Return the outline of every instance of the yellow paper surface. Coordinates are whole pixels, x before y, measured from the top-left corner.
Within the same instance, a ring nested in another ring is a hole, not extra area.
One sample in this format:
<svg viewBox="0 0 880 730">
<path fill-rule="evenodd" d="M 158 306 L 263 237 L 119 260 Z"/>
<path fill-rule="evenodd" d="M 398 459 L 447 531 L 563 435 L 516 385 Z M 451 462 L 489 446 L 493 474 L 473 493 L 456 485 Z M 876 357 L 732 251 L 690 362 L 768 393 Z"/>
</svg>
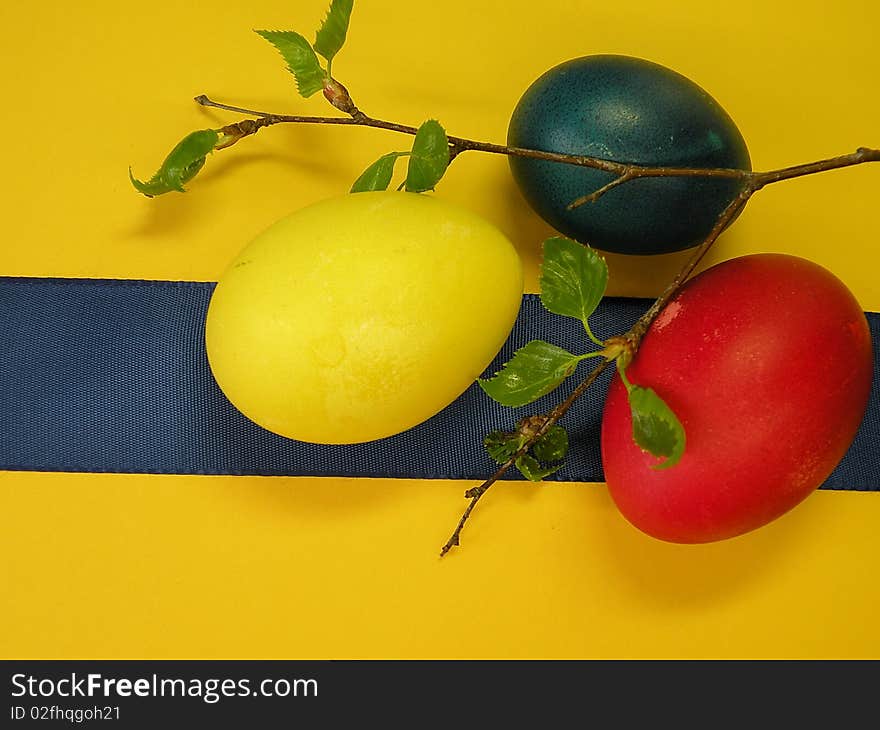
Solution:
<svg viewBox="0 0 880 730">
<path fill-rule="evenodd" d="M 502 483 L 486 496 L 464 534 L 462 548 L 442 560 L 437 555 L 465 505 L 466 482 L 432 481 L 13 473 L 0 471 L 0 655 L 6 658 L 310 658 L 877 657 L 880 653 L 879 592 L 874 555 L 880 553 L 880 494 L 819 491 L 776 523 L 734 540 L 703 546 L 668 545 L 644 536 L 620 518 L 603 485 Z M 321 96 L 300 100 L 279 57 L 252 28 L 295 29 L 310 38 L 326 10 L 323 2 L 179 3 L 55 2 L 0 6 L 0 32 L 6 61 L 0 83 L 4 125 L 3 243 L 0 247 L 0 275 L 65 276 L 215 280 L 240 248 L 267 225 L 298 207 L 345 191 L 367 163 L 410 142 L 390 132 L 344 127 L 278 126 L 212 157 L 187 193 L 147 200 L 132 191 L 126 167 L 145 179 L 186 132 L 239 120 L 238 115 L 200 109 L 190 99 L 201 92 L 228 103 L 286 113 L 331 114 Z M 738 122 L 758 170 L 804 162 L 880 144 L 877 49 L 867 30 L 880 24 L 880 5 L 863 2 L 742 2 L 722 10 L 710 3 L 489 2 L 400 3 L 380 0 L 356 4 L 348 41 L 333 68 L 367 114 L 412 125 L 436 116 L 451 134 L 503 143 L 510 112 L 524 89 L 547 68 L 572 57 L 605 51 L 639 56 L 670 66 L 705 87 Z M 880 165 L 866 166 L 778 184 L 758 194 L 705 263 L 759 251 L 789 252 L 813 259 L 841 276 L 866 309 L 880 310 L 878 264 Z M 455 162 L 436 194 L 476 210 L 512 237 L 526 264 L 528 289 L 535 290 L 539 244 L 550 231 L 522 202 L 501 156 L 467 153 Z M 611 294 L 649 296 L 660 292 L 687 254 L 642 260 L 610 255 Z"/>
</svg>

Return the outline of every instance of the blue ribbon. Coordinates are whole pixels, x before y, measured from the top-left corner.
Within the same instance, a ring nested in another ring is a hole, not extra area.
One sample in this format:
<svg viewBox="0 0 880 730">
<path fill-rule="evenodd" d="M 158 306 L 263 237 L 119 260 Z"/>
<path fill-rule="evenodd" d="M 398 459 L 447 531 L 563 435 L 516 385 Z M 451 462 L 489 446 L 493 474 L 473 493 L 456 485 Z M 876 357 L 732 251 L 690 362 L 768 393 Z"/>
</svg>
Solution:
<svg viewBox="0 0 880 730">
<path fill-rule="evenodd" d="M 277 436 L 250 422 L 231 405 L 213 381 L 205 355 L 203 325 L 214 283 L 160 281 L 0 277 L 0 470 L 190 474 L 329 476 L 483 480 L 496 469 L 482 448 L 483 435 L 498 428 L 510 430 L 520 416 L 547 411 L 574 387 L 574 381 L 526 408 L 510 409 L 495 404 L 475 385 L 437 416 L 402 434 L 366 444 L 335 446 L 307 444 Z M 823 487 L 833 489 L 880 491 L 880 320 L 880 313 L 866 313 L 875 343 L 875 371 L 868 411 L 853 445 Z M 603 481 L 599 443 L 601 412 L 611 372 L 607 372 L 573 407 L 564 420 L 573 444 L 565 466 L 551 478 L 567 481 Z M 536 295 L 526 295 L 510 338 L 486 372 L 494 372 L 523 344 L 538 337 L 574 350 L 582 346 L 583 332 L 579 322 L 546 313 Z M 627 330 L 651 303 L 646 299 L 606 298 L 590 321 L 597 336 L 604 338 Z"/>
</svg>

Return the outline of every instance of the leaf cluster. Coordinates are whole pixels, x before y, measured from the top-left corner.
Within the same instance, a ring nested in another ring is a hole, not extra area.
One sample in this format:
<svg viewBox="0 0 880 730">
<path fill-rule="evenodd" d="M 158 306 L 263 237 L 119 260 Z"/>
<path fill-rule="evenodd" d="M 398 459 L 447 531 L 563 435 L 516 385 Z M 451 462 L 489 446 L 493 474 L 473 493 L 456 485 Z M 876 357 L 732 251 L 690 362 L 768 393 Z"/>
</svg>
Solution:
<svg viewBox="0 0 880 730">
<path fill-rule="evenodd" d="M 444 174 L 450 162 L 450 153 L 449 142 L 444 129 L 437 120 L 427 120 L 419 128 L 414 138 L 411 150 L 387 153 L 372 164 L 357 178 L 350 191 L 353 193 L 386 190 L 391 182 L 396 161 L 402 157 L 408 157 L 407 175 L 401 186 L 408 192 L 418 193 L 433 190 Z"/>
<path fill-rule="evenodd" d="M 540 481 L 558 470 L 563 465 L 562 461 L 567 454 L 569 445 L 567 432 L 562 427 L 555 425 L 533 443 L 527 453 L 517 454 L 527 445 L 530 435 L 530 426 L 527 419 L 523 419 L 515 432 L 493 431 L 484 438 L 483 444 L 489 456 L 500 465 L 515 457 L 514 465 L 525 477 L 532 481 Z"/>
<path fill-rule="evenodd" d="M 323 89 L 327 81 L 332 78 L 331 73 L 332 61 L 344 44 L 347 34 L 354 0 L 331 0 L 327 14 L 316 33 L 314 46 L 304 36 L 294 31 L 260 30 L 254 31 L 274 46 L 287 64 L 287 68 L 294 76 L 299 94 L 306 98 Z M 318 58 L 319 55 L 325 59 L 326 67 L 322 66 Z"/>
<path fill-rule="evenodd" d="M 310 43 L 305 36 L 293 30 L 255 30 L 257 34 L 277 50 L 294 78 L 299 95 L 306 99 L 321 90 L 332 105 L 348 114 L 358 113 L 347 91 L 331 74 L 332 62 L 343 46 L 347 37 L 354 0 L 331 0 L 328 11 L 316 33 L 314 43 Z M 451 158 L 449 141 L 445 131 L 438 121 L 432 119 L 423 123 L 417 130 L 410 150 L 391 152 L 382 156 L 362 173 L 354 183 L 350 192 L 385 190 L 390 186 L 396 161 L 402 157 L 408 157 L 407 175 L 400 187 L 408 192 L 420 193 L 433 190 L 445 173 Z M 185 192 L 183 185 L 193 178 L 204 165 L 208 154 L 232 144 L 242 135 L 228 136 L 229 127 L 219 130 L 201 130 L 187 135 L 172 151 L 152 178 L 146 182 L 138 181 L 129 170 L 131 182 L 138 191 L 149 197 L 175 191 Z"/>
<path fill-rule="evenodd" d="M 542 340 L 533 340 L 517 350 L 508 362 L 490 378 L 478 380 L 479 386 L 492 398 L 504 406 L 517 407 L 524 406 L 553 391 L 573 374 L 582 360 L 599 356 L 614 361 L 627 389 L 633 424 L 633 438 L 642 449 L 665 460 L 656 466 L 662 468 L 676 464 L 684 452 L 685 436 L 681 422 L 653 389 L 632 384 L 625 374 L 630 354 L 626 349 L 598 339 L 591 330 L 589 320 L 604 296 L 608 279 L 607 263 L 597 252 L 588 246 L 564 237 L 551 237 L 544 242 L 540 278 L 540 297 L 543 306 L 552 313 L 577 319 L 582 323 L 587 338 L 601 349 L 578 354 Z M 505 454 L 504 464 L 529 442 L 520 438 L 517 448 L 500 449 L 498 432 L 493 432 L 484 444 L 494 460 Z M 517 468 L 530 479 L 539 472 L 520 455 L 515 461 Z M 535 450 L 542 441 L 538 440 L 531 446 L 530 453 L 540 460 Z M 555 425 L 544 438 L 561 426 Z M 546 474 L 559 469 L 559 464 Z"/>
<path fill-rule="evenodd" d="M 345 42 L 354 0 L 331 0 L 327 14 L 316 32 L 314 46 L 303 36 L 295 31 L 261 30 L 254 31 L 278 50 L 295 80 L 299 94 L 306 98 L 327 87 L 332 82 L 331 69 L 332 61 Z M 208 154 L 231 144 L 236 138 L 228 139 L 222 130 L 207 129 L 190 133 L 174 147 L 153 177 L 145 182 L 136 179 L 129 169 L 129 177 L 135 189 L 148 197 L 153 197 L 170 192 L 185 192 L 184 184 L 190 181 L 204 166 Z M 326 60 L 326 68 L 319 62 L 318 55 Z"/>
</svg>

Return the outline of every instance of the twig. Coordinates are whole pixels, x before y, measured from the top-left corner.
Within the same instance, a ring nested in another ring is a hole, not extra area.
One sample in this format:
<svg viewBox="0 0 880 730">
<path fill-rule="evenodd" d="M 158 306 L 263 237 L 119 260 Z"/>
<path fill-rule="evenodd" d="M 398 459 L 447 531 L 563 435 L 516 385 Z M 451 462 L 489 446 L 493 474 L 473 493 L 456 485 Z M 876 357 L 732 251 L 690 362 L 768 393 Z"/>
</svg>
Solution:
<svg viewBox="0 0 880 730">
<path fill-rule="evenodd" d="M 621 339 L 627 343 L 627 348 L 634 353 L 649 326 L 689 277 L 723 231 L 742 209 L 758 187 L 749 184 L 735 197 L 718 218 L 710 232 L 675 278 L 650 307 Z M 476 504 L 491 486 L 497 481 L 554 425 L 564 416 L 575 402 L 595 381 L 613 360 L 606 359 L 594 368 L 569 395 L 548 414 L 541 428 L 534 432 L 517 452 L 499 467 L 494 474 L 481 484 L 465 492 L 465 497 L 471 500 L 453 533 L 441 550 L 441 556 L 445 555 L 451 548 L 460 545 L 460 535 Z"/>
<path fill-rule="evenodd" d="M 608 183 L 594 191 L 578 198 L 573 201 L 566 206 L 568 210 L 572 210 L 585 204 L 594 202 L 607 192 L 616 187 L 637 177 L 631 170 L 613 179 Z"/>
<path fill-rule="evenodd" d="M 740 179 L 747 175 L 748 171 L 737 169 L 650 167 L 626 164 L 594 157 L 544 151 L 497 144 L 454 136 L 447 136 L 450 146 L 456 155 L 466 151 L 474 151 L 558 162 L 597 169 L 620 176 L 627 175 L 631 177 L 660 176 L 690 176 L 731 178 Z M 193 99 L 200 105 L 267 119 L 261 126 L 266 126 L 283 123 L 351 125 L 371 127 L 411 135 L 417 134 L 419 128 L 371 117 L 361 112 L 354 116 L 339 117 L 288 115 L 273 113 L 220 103 L 202 94 Z"/>
<path fill-rule="evenodd" d="M 737 179 L 754 188 L 753 192 L 769 184 L 798 177 L 873 161 L 880 161 L 880 149 L 861 147 L 852 153 L 804 164 L 763 172 L 758 172 L 732 168 L 687 168 L 660 166 L 646 166 L 619 162 L 587 156 L 567 154 L 502 145 L 455 136 L 447 136 L 452 157 L 466 151 L 475 151 L 557 162 L 601 170 L 618 176 L 600 188 L 572 202 L 569 207 L 576 207 L 587 202 L 594 202 L 606 192 L 622 183 L 635 179 L 649 177 L 695 177 Z M 415 136 L 419 128 L 371 117 L 356 109 L 353 116 L 342 117 L 287 115 L 255 110 L 216 102 L 203 94 L 193 98 L 198 104 L 261 118 L 257 128 L 281 123 L 328 124 L 371 127 Z"/>
</svg>

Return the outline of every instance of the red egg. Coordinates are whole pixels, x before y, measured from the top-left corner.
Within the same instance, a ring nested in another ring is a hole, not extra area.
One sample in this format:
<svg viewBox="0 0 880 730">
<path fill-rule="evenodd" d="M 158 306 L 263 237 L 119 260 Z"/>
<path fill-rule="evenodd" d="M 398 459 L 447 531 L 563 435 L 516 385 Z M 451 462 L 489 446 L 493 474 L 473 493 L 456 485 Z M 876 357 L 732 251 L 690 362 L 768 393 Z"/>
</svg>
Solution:
<svg viewBox="0 0 880 730">
<path fill-rule="evenodd" d="M 622 514 L 636 527 L 655 538 L 678 543 L 702 543 L 734 537 L 767 524 L 798 504 L 823 483 L 847 451 L 865 414 L 872 374 L 872 345 L 866 318 L 856 298 L 838 278 L 816 263 L 791 255 L 757 254 L 724 261 L 693 278 L 666 306 L 648 330 L 627 374 L 632 383 L 654 389 L 676 413 L 686 432 L 686 449 L 679 463 L 666 469 L 655 468 L 660 461 L 634 444 L 627 392 L 615 373 L 605 405 L 602 427 L 602 460 L 609 492 Z"/>
</svg>

